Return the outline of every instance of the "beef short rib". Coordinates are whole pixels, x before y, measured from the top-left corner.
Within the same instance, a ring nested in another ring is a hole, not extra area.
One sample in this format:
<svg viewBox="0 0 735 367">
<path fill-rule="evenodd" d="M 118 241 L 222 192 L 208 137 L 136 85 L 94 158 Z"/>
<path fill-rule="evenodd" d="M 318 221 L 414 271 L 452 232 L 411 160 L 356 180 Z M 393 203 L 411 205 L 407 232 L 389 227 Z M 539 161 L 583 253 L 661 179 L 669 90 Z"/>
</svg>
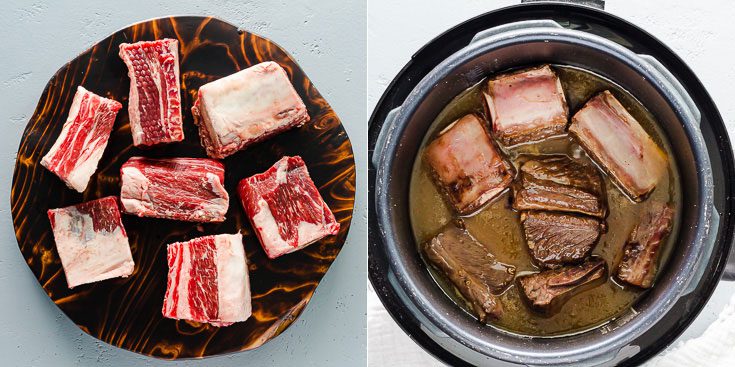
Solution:
<svg viewBox="0 0 735 367">
<path fill-rule="evenodd" d="M 459 214 L 466 215 L 471 214 L 496 197 L 510 185 L 515 173 L 513 167 L 505 158 L 494 144 L 485 126 L 485 121 L 481 120 L 477 115 L 469 114 L 455 121 L 445 128 L 434 141 L 430 143 L 425 152 L 425 158 L 430 167 L 435 181 L 446 195 L 450 203 Z"/>
<path fill-rule="evenodd" d="M 148 146 L 166 143 L 182 141 L 184 137 L 182 122 L 179 71 L 178 39 L 162 39 L 154 41 L 144 41 L 131 44 L 123 43 L 119 45 L 119 55 L 127 66 L 130 83 L 128 106 L 130 127 L 134 146 Z"/>
<path fill-rule="evenodd" d="M 490 319 L 499 318 L 503 313 L 502 305 L 496 295 L 506 289 L 513 280 L 515 273 L 515 267 L 498 262 L 492 254 L 470 234 L 466 230 L 450 224 L 431 240 L 423 244 L 421 248 L 427 260 L 435 267 L 442 272 L 471 304 L 476 315 L 481 322 L 486 322 Z"/>
<path fill-rule="evenodd" d="M 57 249 L 66 277 L 69 289 L 79 285 L 119 277 L 126 277 L 132 274 L 134 269 L 134 264 L 127 235 L 121 220 L 116 197 L 111 196 L 68 207 L 48 210 L 48 215 L 51 225 Z"/>
<path fill-rule="evenodd" d="M 174 319 L 181 319 L 209 323 L 215 326 L 227 326 L 233 323 L 247 320 L 251 314 L 251 296 L 248 269 L 241 234 L 222 234 L 196 238 L 186 242 L 179 242 L 167 245 L 167 262 L 169 267 L 166 292 L 164 298 L 162 310 L 163 316 Z"/>
<path fill-rule="evenodd" d="M 484 93 L 487 111 L 492 120 L 493 133 L 504 145 L 509 146 L 529 142 L 542 140 L 551 136 L 564 134 L 568 119 L 568 108 L 560 80 L 548 64 L 540 67 L 498 76 L 488 81 Z"/>
<path fill-rule="evenodd" d="M 340 226 L 311 179 L 304 161 L 298 156 L 293 157 L 284 157 L 264 172 L 241 180 L 238 187 L 238 191 L 242 204 L 267 256 L 272 259 L 301 249 L 329 235 L 334 235 L 338 233 Z"/>
<path fill-rule="evenodd" d="M 197 222 L 223 222 L 229 205 L 229 196 L 224 187 L 224 165 L 217 160 L 197 158 L 175 158 L 159 159 L 139 157 L 131 157 L 121 168 L 122 183 L 121 200 L 125 212 L 142 217 L 152 217 Z"/>
<path fill-rule="evenodd" d="M 544 210 L 585 214 L 599 218 L 604 218 L 607 213 L 606 199 L 603 180 L 596 168 L 591 165 L 575 161 L 566 156 L 556 155 L 544 157 L 534 157 L 524 162 L 520 168 L 520 178 L 513 186 L 513 208 L 517 210 Z"/>
<path fill-rule="evenodd" d="M 671 230 L 674 212 L 670 206 L 660 203 L 653 203 L 641 216 L 638 223 L 631 233 L 624 249 L 622 260 L 617 269 L 617 276 L 620 280 L 632 285 L 643 288 L 650 288 L 655 277 L 659 250 L 661 245 Z"/>
<path fill-rule="evenodd" d="M 567 264 L 579 263 L 590 254 L 595 244 L 599 240 L 602 226 L 600 221 L 594 218 L 557 213 L 529 211 L 521 213 L 521 221 L 526 241 L 533 259 L 539 266 L 552 269 Z"/>
<path fill-rule="evenodd" d="M 69 187 L 79 192 L 84 192 L 91 177 L 97 169 L 98 163 L 106 147 L 118 112 L 123 107 L 119 102 L 99 96 L 79 86 L 74 96 L 68 117 L 57 140 L 41 161 L 42 165 L 62 179 Z"/>
<path fill-rule="evenodd" d="M 551 316 L 559 311 L 563 305 L 572 297 L 583 291 L 591 289 L 600 285 L 607 280 L 607 266 L 605 261 L 597 256 L 588 259 L 580 265 L 570 266 L 519 277 L 518 282 L 520 293 L 534 311 L 545 316 Z"/>
<path fill-rule="evenodd" d="M 639 123 L 609 91 L 603 91 L 590 100 L 573 116 L 569 131 L 581 144 L 585 150 L 602 168 L 606 170 L 622 190 L 634 201 L 642 201 L 656 186 L 667 166 L 667 156 L 652 139 Z"/>
<path fill-rule="evenodd" d="M 266 139 L 284 131 L 305 124 L 310 118 L 303 102 L 291 83 L 285 70 L 275 62 L 270 61 L 255 65 L 231 75 L 206 84 L 199 88 L 197 100 L 192 108 L 192 112 L 199 129 L 201 141 L 209 156 L 215 158 L 224 158 L 252 144 Z"/>
</svg>

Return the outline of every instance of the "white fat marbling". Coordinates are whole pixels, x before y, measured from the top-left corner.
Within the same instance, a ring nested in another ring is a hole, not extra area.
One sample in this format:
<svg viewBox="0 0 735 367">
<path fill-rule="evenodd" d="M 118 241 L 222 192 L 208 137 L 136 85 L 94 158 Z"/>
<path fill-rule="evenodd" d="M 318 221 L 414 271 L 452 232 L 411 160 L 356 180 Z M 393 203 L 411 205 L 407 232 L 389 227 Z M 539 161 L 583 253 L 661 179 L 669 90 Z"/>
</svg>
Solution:
<svg viewBox="0 0 735 367">
<path fill-rule="evenodd" d="M 111 232 L 106 230 L 94 231 L 93 219 L 90 215 L 80 213 L 75 208 L 57 210 L 55 216 L 54 236 L 57 248 L 66 276 L 69 288 L 84 284 L 117 277 L 126 277 L 133 273 L 134 265 L 127 236 L 123 233 L 120 227 Z"/>
<path fill-rule="evenodd" d="M 219 318 L 222 323 L 228 323 L 244 321 L 248 319 L 252 312 L 249 276 L 242 238 L 242 234 L 233 234 L 219 235 L 215 236 L 216 246 L 216 255 L 218 290 Z"/>
<path fill-rule="evenodd" d="M 290 253 L 301 249 L 324 237 L 328 233 L 320 225 L 303 221 L 299 222 L 297 229 L 299 242 L 297 246 L 290 244 L 281 237 L 276 220 L 273 216 L 268 204 L 265 200 L 259 199 L 258 204 L 258 210 L 252 219 L 263 243 L 264 247 L 268 249 L 267 253 L 270 258 L 274 258 L 284 254 Z"/>
<path fill-rule="evenodd" d="M 265 200 L 259 199 L 258 204 L 258 212 L 253 216 L 252 220 L 256 229 L 260 235 L 260 239 L 263 243 L 264 247 L 268 249 L 267 253 L 270 258 L 274 258 L 283 254 L 289 253 L 295 249 L 285 241 L 280 235 L 277 223 L 270 210 L 269 206 Z"/>
<path fill-rule="evenodd" d="M 123 184 L 122 185 L 120 198 L 126 213 L 142 214 L 150 210 L 143 204 L 146 202 L 150 202 L 147 193 L 150 182 L 138 168 L 128 166 L 122 169 Z"/>
<path fill-rule="evenodd" d="M 219 148 L 224 146 L 235 145 L 254 139 L 268 132 L 289 124 L 301 113 L 305 112 L 305 106 L 291 84 L 284 70 L 276 62 L 264 62 L 204 85 L 200 89 L 200 97 L 201 109 L 205 111 L 204 124 L 215 147 Z M 277 114 L 288 110 L 292 111 L 295 116 L 281 116 Z"/>
<path fill-rule="evenodd" d="M 275 182 L 279 185 L 288 183 L 287 182 L 288 166 L 288 164 L 287 160 L 281 160 L 277 169 Z"/>
</svg>

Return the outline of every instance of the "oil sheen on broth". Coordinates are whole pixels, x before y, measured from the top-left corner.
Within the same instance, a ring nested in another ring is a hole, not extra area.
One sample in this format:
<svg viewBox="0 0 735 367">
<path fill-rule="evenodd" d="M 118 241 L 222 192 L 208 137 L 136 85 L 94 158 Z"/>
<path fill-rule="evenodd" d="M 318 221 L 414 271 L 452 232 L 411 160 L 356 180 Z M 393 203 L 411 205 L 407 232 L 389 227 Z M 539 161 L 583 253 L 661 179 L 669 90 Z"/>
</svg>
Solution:
<svg viewBox="0 0 735 367">
<path fill-rule="evenodd" d="M 564 88 L 571 115 L 596 93 L 606 89 L 612 92 L 668 155 L 669 168 L 649 198 L 641 203 L 635 203 L 628 199 L 603 171 L 608 201 L 607 232 L 603 234 L 592 252 L 606 259 L 611 275 L 622 255 L 622 249 L 640 211 L 655 201 L 674 204 L 676 218 L 669 239 L 662 249 L 658 268 L 663 269 L 678 232 L 680 193 L 680 182 L 670 146 L 651 114 L 629 93 L 610 81 L 590 72 L 569 66 L 553 65 Z M 503 317 L 490 323 L 507 331 L 524 335 L 541 336 L 565 335 L 586 330 L 608 322 L 628 309 L 643 292 L 637 288 L 621 286 L 610 276 L 605 284 L 579 294 L 568 301 L 556 315 L 546 318 L 533 313 L 522 301 L 514 284 L 500 296 L 504 311 Z M 411 224 L 417 245 L 429 240 L 455 217 L 432 181 L 428 167 L 423 161 L 423 149 L 446 125 L 468 113 L 484 114 L 481 91 L 484 81 L 455 97 L 436 118 L 423 142 L 412 171 L 409 199 Z M 510 208 L 510 195 L 507 191 L 474 215 L 463 218 L 468 231 L 502 262 L 516 266 L 518 275 L 538 271 L 532 263 L 522 232 L 518 213 Z M 522 154 L 566 154 L 576 158 L 589 159 L 579 145 L 569 137 L 565 136 L 537 143 L 518 146 L 511 149 L 502 148 L 517 169 L 516 158 Z M 459 293 L 445 277 L 427 265 L 432 276 L 447 295 L 468 312 L 469 308 Z"/>
</svg>

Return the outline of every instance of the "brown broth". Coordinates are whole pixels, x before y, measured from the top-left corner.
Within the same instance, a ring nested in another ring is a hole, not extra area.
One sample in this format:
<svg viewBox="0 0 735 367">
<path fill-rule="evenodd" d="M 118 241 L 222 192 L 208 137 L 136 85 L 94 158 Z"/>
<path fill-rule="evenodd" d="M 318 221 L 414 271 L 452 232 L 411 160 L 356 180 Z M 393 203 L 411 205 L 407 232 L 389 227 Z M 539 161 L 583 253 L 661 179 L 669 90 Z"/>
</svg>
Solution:
<svg viewBox="0 0 735 367">
<path fill-rule="evenodd" d="M 677 219 L 667 242 L 661 249 L 659 268 L 664 267 L 677 233 L 680 199 L 680 181 L 669 143 L 652 115 L 629 93 L 610 81 L 590 72 L 569 66 L 553 65 L 561 80 L 572 114 L 595 94 L 606 89 L 612 92 L 667 154 L 669 158 L 668 170 L 648 199 L 638 204 L 629 200 L 603 171 L 609 210 L 606 220 L 608 229 L 601 237 L 593 252 L 606 260 L 611 274 L 620 260 L 623 246 L 641 211 L 653 202 L 667 202 L 674 205 Z M 604 324 L 631 307 L 644 292 L 637 288 L 622 286 L 609 277 L 605 284 L 577 295 L 568 301 L 556 315 L 547 318 L 535 314 L 523 303 L 515 286 L 511 287 L 500 296 L 505 312 L 499 320 L 493 321 L 491 325 L 518 334 L 536 336 L 555 336 L 571 334 Z M 455 216 L 431 179 L 428 169 L 422 159 L 424 148 L 440 130 L 456 119 L 468 113 L 484 114 L 481 92 L 484 81 L 462 93 L 450 102 L 436 118 L 423 142 L 412 171 L 409 199 L 411 223 L 417 245 L 423 243 L 438 233 Z M 463 218 L 469 232 L 487 247 L 500 261 L 516 266 L 518 275 L 539 270 L 532 263 L 522 232 L 518 213 L 510 208 L 510 196 L 508 191 L 474 215 Z M 567 135 L 532 144 L 521 145 L 510 149 L 502 148 L 515 166 L 520 154 L 564 154 L 581 159 L 589 159 L 579 145 Z M 468 313 L 469 309 L 459 293 L 440 273 L 428 266 L 432 276 L 443 291 Z"/>
</svg>

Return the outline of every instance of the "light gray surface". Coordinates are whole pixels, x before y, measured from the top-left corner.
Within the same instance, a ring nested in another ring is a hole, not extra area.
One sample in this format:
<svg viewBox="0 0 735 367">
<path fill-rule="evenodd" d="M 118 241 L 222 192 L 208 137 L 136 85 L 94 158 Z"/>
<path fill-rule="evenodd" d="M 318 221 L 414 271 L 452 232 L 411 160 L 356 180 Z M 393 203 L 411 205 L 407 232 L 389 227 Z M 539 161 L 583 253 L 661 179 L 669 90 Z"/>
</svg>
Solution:
<svg viewBox="0 0 735 367">
<path fill-rule="evenodd" d="M 130 24 L 151 18 L 170 15 L 208 15 L 215 16 L 275 41 L 291 53 L 332 106 L 344 124 L 352 141 L 358 170 L 357 198 L 352 226 L 345 246 L 300 318 L 278 338 L 253 351 L 201 360 L 182 361 L 175 365 L 194 366 L 289 366 L 364 366 L 366 338 L 365 286 L 366 270 L 366 181 L 365 73 L 366 5 L 364 0 L 296 1 L 160 1 L 143 0 L 104 2 L 113 6 L 104 9 L 97 1 L 34 1 L 12 0 L 3 2 L 3 10 L 0 14 L 0 96 L 0 120 L 3 124 L 0 136 L 0 189 L 2 196 L 0 211 L 0 351 L 3 366 L 61 366 L 84 365 L 119 366 L 153 366 L 174 364 L 142 356 L 107 345 L 82 332 L 50 301 L 26 265 L 18 250 L 11 219 L 9 197 L 15 156 L 22 132 L 48 80 L 65 63 L 111 33 Z"/>
<path fill-rule="evenodd" d="M 735 9 L 729 0 L 716 0 L 703 2 L 679 0 L 607 0 L 606 11 L 632 22 L 651 33 L 673 49 L 693 70 L 713 97 L 733 138 L 735 131 L 735 110 L 733 86 L 735 79 L 735 69 L 731 65 L 735 52 L 729 45 L 735 43 L 734 21 Z M 368 11 L 368 107 L 372 111 L 388 84 L 419 48 L 449 28 L 475 16 L 501 7 L 518 4 L 521 0 L 459 0 L 452 2 L 440 0 L 370 0 Z M 405 335 L 387 313 L 371 288 L 368 295 L 369 357 L 370 366 L 378 366 L 387 361 L 398 361 L 405 366 L 419 366 L 440 365 Z M 709 302 L 695 321 L 673 345 L 698 336 L 713 322 L 735 292 L 735 282 L 720 282 Z"/>
</svg>

